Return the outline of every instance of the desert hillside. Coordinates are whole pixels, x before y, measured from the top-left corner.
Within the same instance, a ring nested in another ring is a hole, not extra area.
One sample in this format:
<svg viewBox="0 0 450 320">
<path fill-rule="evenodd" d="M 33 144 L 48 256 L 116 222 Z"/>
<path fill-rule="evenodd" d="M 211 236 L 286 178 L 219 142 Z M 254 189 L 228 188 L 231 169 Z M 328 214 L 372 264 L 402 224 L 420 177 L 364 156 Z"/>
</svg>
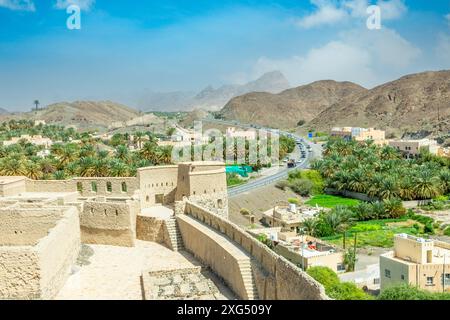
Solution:
<svg viewBox="0 0 450 320">
<path fill-rule="evenodd" d="M 438 72 L 428 72 L 409 75 L 377 87 L 365 92 L 360 92 L 344 98 L 323 111 L 309 123 L 308 127 L 327 130 L 336 125 L 342 125 L 370 127 L 376 127 L 395 132 L 412 132 L 421 131 L 446 133 L 450 130 L 450 71 L 440 71 Z"/>
<path fill-rule="evenodd" d="M 106 101 L 92 102 L 94 101 L 76 101 L 71 103 L 67 102 L 63 102 L 50 105 L 43 109 L 36 111 L 12 114 L 0 117 L 0 120 L 7 120 L 12 118 L 17 119 L 44 120 L 49 124 L 57 124 L 67 126 L 73 125 L 81 129 L 100 128 L 106 128 L 114 122 L 122 122 L 131 120 L 139 116 L 138 111 L 117 103 Z"/>
<path fill-rule="evenodd" d="M 325 81 L 320 81 L 284 91 L 278 94 L 256 92 L 243 95 L 230 100 L 228 104 L 222 109 L 220 113 L 223 118 L 231 120 L 237 120 L 246 123 L 254 123 L 266 126 L 281 128 L 289 128 L 296 127 L 300 120 L 309 122 L 322 112 L 345 97 L 350 97 L 356 94 L 362 94 L 367 92 L 367 89 L 350 82 L 339 82 L 329 80 Z"/>
</svg>

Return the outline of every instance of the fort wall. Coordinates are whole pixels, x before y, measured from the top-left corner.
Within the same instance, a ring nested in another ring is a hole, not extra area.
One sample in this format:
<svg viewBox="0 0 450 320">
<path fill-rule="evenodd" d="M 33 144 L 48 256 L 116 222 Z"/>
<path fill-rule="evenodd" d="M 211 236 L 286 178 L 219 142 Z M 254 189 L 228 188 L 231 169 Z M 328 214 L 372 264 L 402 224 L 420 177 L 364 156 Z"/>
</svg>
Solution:
<svg viewBox="0 0 450 320">
<path fill-rule="evenodd" d="M 128 200 L 123 202 L 115 201 L 106 201 L 103 199 L 84 201 L 80 215 L 81 239 L 83 243 L 121 246 L 130 247 L 134 246 L 136 235 L 136 218 L 140 210 L 140 205 L 138 200 Z"/>
<path fill-rule="evenodd" d="M 79 221 L 77 210 L 72 207 L 60 207 L 53 210 L 45 209 L 21 210 L 17 209 L 12 215 L 7 216 L 5 212 L 0 212 L 1 223 L 2 231 L 7 225 L 14 232 L 15 239 L 9 236 L 5 238 L 9 245 L 0 245 L 0 252 L 0 299 L 50 299 L 54 297 L 66 281 L 77 258 L 80 246 Z M 37 224 L 38 228 L 32 228 L 24 221 L 28 218 Z M 37 230 L 31 237 L 26 231 Z M 42 216 L 43 222 L 38 222 Z M 13 217 L 18 219 L 9 220 Z"/>
<path fill-rule="evenodd" d="M 262 299 L 295 300 L 319 300 L 328 299 L 322 286 L 299 268 L 284 258 L 278 255 L 254 238 L 243 229 L 224 218 L 207 210 L 196 204 L 186 200 L 184 208 L 184 213 L 225 235 L 249 254 L 252 258 L 252 267 L 258 291 L 258 295 Z M 185 242 L 185 245 L 188 250 L 197 255 L 205 255 L 198 257 L 205 261 L 211 260 L 207 255 L 218 255 L 213 258 L 219 261 L 223 258 L 222 251 L 210 238 L 204 237 L 203 242 L 191 241 Z M 180 225 L 184 241 L 193 235 L 187 233 L 183 234 L 183 229 Z M 228 275 L 217 268 L 218 275 L 224 278 Z M 208 246 L 211 248 L 207 252 L 203 250 L 204 246 Z M 232 278 L 229 278 L 230 286 L 233 287 Z"/>
<path fill-rule="evenodd" d="M 141 194 L 141 208 L 148 208 L 158 204 L 169 204 L 174 202 L 177 187 L 178 173 L 178 166 L 165 166 L 163 167 L 151 167 L 139 169 L 138 174 L 139 186 Z"/>
</svg>

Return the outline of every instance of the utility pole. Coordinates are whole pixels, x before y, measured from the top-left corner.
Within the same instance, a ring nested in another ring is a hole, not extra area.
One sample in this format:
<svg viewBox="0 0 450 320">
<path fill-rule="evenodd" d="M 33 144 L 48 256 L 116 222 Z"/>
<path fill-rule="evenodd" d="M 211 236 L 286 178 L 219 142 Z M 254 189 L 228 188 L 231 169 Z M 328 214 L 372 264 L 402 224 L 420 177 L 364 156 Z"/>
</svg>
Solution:
<svg viewBox="0 0 450 320">
<path fill-rule="evenodd" d="M 443 270 L 442 278 L 443 284 L 443 293 L 445 293 L 445 289 L 446 273 L 446 254 L 444 251 L 444 255 Z"/>
<path fill-rule="evenodd" d="M 353 264 L 353 271 L 355 271 L 356 267 L 356 259 L 357 243 L 357 234 L 355 231 L 354 238 L 354 254 L 353 261 L 354 259 Z"/>
<path fill-rule="evenodd" d="M 343 248 L 345 251 L 346 247 L 346 232 L 344 229 L 343 238 Z"/>
</svg>

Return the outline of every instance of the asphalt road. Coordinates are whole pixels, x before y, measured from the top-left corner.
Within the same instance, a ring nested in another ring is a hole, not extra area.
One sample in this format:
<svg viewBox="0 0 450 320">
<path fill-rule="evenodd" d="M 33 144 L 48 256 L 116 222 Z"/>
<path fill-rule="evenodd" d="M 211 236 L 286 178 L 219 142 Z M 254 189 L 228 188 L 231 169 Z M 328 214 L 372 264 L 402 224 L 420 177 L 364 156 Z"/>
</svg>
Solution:
<svg viewBox="0 0 450 320">
<path fill-rule="evenodd" d="M 282 131 L 279 131 L 281 135 L 290 136 L 296 140 L 301 140 L 302 142 L 296 146 L 299 148 L 301 144 L 306 152 L 306 157 L 297 159 L 297 166 L 291 169 L 287 168 L 287 163 L 284 168 L 281 166 L 279 171 L 272 175 L 251 181 L 243 185 L 234 187 L 228 189 L 228 194 L 229 198 L 269 185 L 288 178 L 289 171 L 300 169 L 308 169 L 312 160 L 321 156 L 321 147 L 307 141 L 301 137 L 291 133 Z M 251 129 L 265 130 L 270 132 L 272 129 L 253 125 L 243 124 L 233 121 L 225 121 L 213 119 L 205 119 L 204 122 L 218 123 L 219 124 Z M 309 145 L 311 149 L 306 148 Z M 298 151 L 297 154 L 301 154 Z"/>
</svg>

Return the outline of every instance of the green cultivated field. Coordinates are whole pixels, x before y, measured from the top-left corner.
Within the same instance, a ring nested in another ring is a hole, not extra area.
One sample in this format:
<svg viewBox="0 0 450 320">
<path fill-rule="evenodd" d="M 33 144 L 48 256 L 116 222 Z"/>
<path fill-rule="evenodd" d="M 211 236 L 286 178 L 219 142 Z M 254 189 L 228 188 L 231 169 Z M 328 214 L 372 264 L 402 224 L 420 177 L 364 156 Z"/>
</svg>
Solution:
<svg viewBox="0 0 450 320">
<path fill-rule="evenodd" d="M 423 226 L 421 226 L 418 222 L 407 218 L 399 219 L 376 220 L 364 222 L 359 222 L 347 231 L 346 243 L 346 247 L 352 247 L 354 244 L 354 234 L 357 233 L 357 247 L 361 248 L 370 246 L 375 247 L 388 248 L 393 247 L 394 243 L 393 244 L 394 235 L 397 234 L 404 233 L 414 235 L 418 235 Z M 338 236 L 322 238 L 328 242 L 341 247 L 343 246 L 343 235 L 338 235 Z M 419 231 L 417 228 L 419 226 Z"/>
<path fill-rule="evenodd" d="M 315 196 L 310 200 L 306 202 L 307 205 L 314 206 L 319 205 L 320 207 L 329 208 L 333 208 L 339 205 L 343 205 L 350 206 L 357 205 L 360 201 L 355 199 L 345 198 L 337 196 L 327 195 L 318 195 L 316 196 Z"/>
</svg>

